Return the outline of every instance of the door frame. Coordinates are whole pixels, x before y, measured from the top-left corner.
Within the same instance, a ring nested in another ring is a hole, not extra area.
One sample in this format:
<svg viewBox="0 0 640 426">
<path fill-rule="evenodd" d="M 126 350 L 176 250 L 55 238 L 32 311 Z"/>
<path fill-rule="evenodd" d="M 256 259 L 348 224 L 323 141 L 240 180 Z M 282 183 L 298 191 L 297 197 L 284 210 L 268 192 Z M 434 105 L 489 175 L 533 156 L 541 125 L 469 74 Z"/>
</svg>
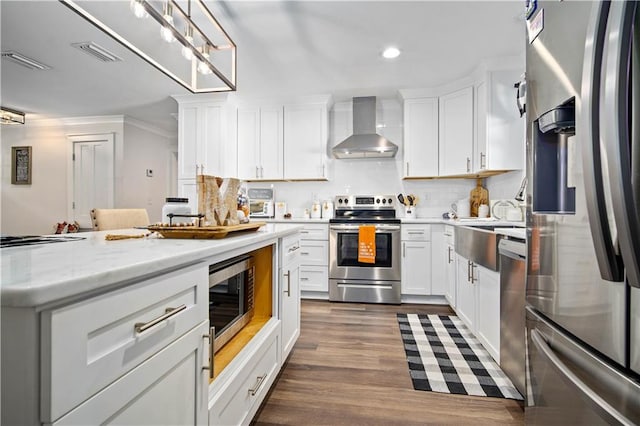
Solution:
<svg viewBox="0 0 640 426">
<path fill-rule="evenodd" d="M 75 143 L 86 142 L 92 142 L 98 140 L 106 140 L 110 142 L 113 150 L 113 168 L 113 191 L 111 203 L 115 206 L 116 180 L 115 171 L 116 167 L 115 136 L 115 132 L 110 132 L 106 133 L 98 133 L 71 135 L 67 135 L 67 195 L 67 218 L 75 218 L 73 204 L 75 199 L 74 178 L 74 165 L 73 156 Z"/>
</svg>

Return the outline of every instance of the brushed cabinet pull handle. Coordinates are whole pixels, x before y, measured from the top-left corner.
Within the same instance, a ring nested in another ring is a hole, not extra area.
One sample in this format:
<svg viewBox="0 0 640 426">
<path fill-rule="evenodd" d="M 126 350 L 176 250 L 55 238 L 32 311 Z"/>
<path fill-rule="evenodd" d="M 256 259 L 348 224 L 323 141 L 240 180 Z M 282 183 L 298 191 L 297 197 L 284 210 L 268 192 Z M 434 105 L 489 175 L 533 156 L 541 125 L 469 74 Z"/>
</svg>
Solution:
<svg viewBox="0 0 640 426">
<path fill-rule="evenodd" d="M 403 252 L 402 257 L 406 257 L 406 243 L 403 242 Z"/>
<path fill-rule="evenodd" d="M 286 271 L 288 272 L 284 274 L 287 278 L 287 290 L 284 292 L 286 293 L 289 298 L 291 294 L 290 292 L 291 280 L 291 275 L 290 271 Z"/>
<path fill-rule="evenodd" d="M 486 155 L 485 154 L 481 152 L 480 155 L 480 169 L 485 169 L 486 167 L 485 161 L 486 157 Z"/>
<path fill-rule="evenodd" d="M 470 159 L 471 158 L 467 157 L 467 165 L 466 169 L 467 167 L 467 172 L 470 172 Z"/>
<path fill-rule="evenodd" d="M 166 308 L 164 314 L 146 323 L 142 322 L 134 324 L 134 331 L 137 333 L 141 333 L 168 319 L 173 316 L 186 309 L 186 305 L 184 304 L 174 308 Z"/>
<path fill-rule="evenodd" d="M 264 173 L 263 168 L 264 167 L 260 166 L 260 177 L 263 178 L 264 178 Z"/>
<path fill-rule="evenodd" d="M 211 327 L 208 336 L 207 334 L 203 335 L 203 339 L 208 339 L 209 343 L 209 365 L 202 367 L 202 370 L 209 370 L 209 378 L 214 378 L 214 352 L 215 346 L 214 348 L 215 327 Z"/>
<path fill-rule="evenodd" d="M 451 246 L 448 246 L 448 263 L 450 264 L 452 262 L 451 253 L 452 251 Z"/>
<path fill-rule="evenodd" d="M 266 372 L 264 375 L 260 376 L 257 377 L 257 381 L 253 388 L 250 388 L 248 391 L 251 396 L 255 396 L 262 384 L 265 380 L 267 376 Z"/>
<path fill-rule="evenodd" d="M 474 284 L 477 280 L 476 276 L 475 278 L 474 268 L 476 268 L 476 267 L 475 263 L 471 262 L 471 283 Z"/>
<path fill-rule="evenodd" d="M 409 176 L 409 162 L 406 162 L 406 175 Z"/>
<path fill-rule="evenodd" d="M 468 261 L 468 282 L 471 282 L 471 263 L 468 259 L 467 263 Z"/>
</svg>

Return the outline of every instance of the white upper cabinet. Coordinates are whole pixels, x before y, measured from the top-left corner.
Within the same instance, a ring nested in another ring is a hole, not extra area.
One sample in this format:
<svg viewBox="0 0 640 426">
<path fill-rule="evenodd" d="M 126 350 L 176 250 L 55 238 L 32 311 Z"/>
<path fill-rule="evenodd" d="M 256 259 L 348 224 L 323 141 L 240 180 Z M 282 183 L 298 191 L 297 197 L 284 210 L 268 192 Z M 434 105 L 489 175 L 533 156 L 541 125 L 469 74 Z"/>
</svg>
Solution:
<svg viewBox="0 0 640 426">
<path fill-rule="evenodd" d="M 427 177 L 438 176 L 438 97 L 429 97 L 428 98 L 410 99 L 404 101 L 404 166 L 403 177 L 407 178 L 414 177 Z"/>
<path fill-rule="evenodd" d="M 472 165 L 474 132 L 473 113 L 473 87 L 467 87 L 439 98 L 439 171 L 441 176 L 466 174 L 471 172 Z"/>
<path fill-rule="evenodd" d="M 473 172 L 480 173 L 488 171 L 524 169 L 524 158 L 525 120 L 520 116 L 516 105 L 514 83 L 520 80 L 522 71 L 515 69 L 511 70 L 495 70 L 484 73 L 484 78 L 475 85 L 475 124 L 476 134 L 474 146 L 473 167 Z"/>
<path fill-rule="evenodd" d="M 284 106 L 284 180 L 327 180 L 326 172 L 328 129 L 328 102 L 315 103 L 291 104 Z"/>
<path fill-rule="evenodd" d="M 228 104 L 223 100 L 204 100 L 200 97 L 187 95 L 174 97 L 179 102 L 178 125 L 178 179 L 194 179 L 197 173 L 220 176 L 233 176 L 237 175 L 234 145 L 229 143 L 232 139 L 229 133 L 231 128 L 229 124 L 230 117 Z"/>
<path fill-rule="evenodd" d="M 248 180 L 283 180 L 283 106 L 256 106 L 254 107 L 238 107 L 237 114 L 238 178 Z"/>
</svg>

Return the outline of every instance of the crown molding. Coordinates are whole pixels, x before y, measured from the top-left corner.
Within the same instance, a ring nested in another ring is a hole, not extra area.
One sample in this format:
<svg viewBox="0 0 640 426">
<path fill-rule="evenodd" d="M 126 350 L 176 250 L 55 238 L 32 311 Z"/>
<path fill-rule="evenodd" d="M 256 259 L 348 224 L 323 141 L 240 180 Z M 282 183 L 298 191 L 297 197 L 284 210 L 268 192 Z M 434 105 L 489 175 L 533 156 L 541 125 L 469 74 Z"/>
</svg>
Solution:
<svg viewBox="0 0 640 426">
<path fill-rule="evenodd" d="M 151 124 L 131 117 L 125 116 L 124 119 L 124 124 L 131 125 L 138 128 L 155 134 L 162 137 L 169 139 L 176 139 L 178 136 L 177 132 L 169 132 L 165 130 Z"/>
</svg>

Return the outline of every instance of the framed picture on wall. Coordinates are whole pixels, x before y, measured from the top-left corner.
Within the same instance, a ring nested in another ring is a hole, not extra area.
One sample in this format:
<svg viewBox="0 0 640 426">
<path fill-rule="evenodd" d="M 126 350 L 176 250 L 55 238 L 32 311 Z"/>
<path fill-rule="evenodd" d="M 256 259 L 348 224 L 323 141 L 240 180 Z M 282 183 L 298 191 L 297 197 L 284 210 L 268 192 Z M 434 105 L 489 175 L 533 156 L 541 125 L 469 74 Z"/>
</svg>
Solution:
<svg viewBox="0 0 640 426">
<path fill-rule="evenodd" d="M 11 183 L 19 185 L 31 185 L 32 163 L 32 146 L 21 146 L 19 147 L 12 147 L 12 156 Z"/>
</svg>

